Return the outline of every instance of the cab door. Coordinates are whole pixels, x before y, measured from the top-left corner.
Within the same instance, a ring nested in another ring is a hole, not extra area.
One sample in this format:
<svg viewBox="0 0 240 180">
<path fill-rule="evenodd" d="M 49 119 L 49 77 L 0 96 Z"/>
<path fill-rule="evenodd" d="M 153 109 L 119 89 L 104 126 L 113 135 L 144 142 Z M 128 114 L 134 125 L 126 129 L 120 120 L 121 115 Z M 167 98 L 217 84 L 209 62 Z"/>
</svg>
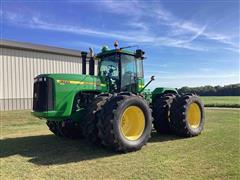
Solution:
<svg viewBox="0 0 240 180">
<path fill-rule="evenodd" d="M 136 60 L 134 56 L 125 54 L 122 54 L 121 57 L 121 91 L 123 91 L 136 92 L 137 88 L 137 75 L 136 64 Z"/>
</svg>

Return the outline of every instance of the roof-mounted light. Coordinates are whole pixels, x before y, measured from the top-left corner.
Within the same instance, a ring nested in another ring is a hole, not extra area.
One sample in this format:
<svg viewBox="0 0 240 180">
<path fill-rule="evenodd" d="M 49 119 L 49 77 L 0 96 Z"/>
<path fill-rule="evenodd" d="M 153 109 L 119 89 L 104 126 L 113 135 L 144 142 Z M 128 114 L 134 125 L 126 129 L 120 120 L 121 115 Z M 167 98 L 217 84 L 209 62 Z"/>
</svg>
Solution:
<svg viewBox="0 0 240 180">
<path fill-rule="evenodd" d="M 118 45 L 119 45 L 118 41 L 115 41 L 114 44 L 115 49 L 118 49 Z"/>
<path fill-rule="evenodd" d="M 145 52 L 140 49 L 137 49 L 135 55 L 136 58 L 139 58 L 144 59 L 144 56 Z"/>
</svg>

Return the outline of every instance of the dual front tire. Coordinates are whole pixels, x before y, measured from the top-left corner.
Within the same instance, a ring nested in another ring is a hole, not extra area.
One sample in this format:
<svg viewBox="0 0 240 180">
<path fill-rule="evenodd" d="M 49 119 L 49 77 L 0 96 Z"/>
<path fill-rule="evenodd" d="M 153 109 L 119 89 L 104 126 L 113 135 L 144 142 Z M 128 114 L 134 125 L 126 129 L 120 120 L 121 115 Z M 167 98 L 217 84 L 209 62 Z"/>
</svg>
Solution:
<svg viewBox="0 0 240 180">
<path fill-rule="evenodd" d="M 81 138 L 83 137 L 81 129 L 79 124 L 74 122 L 70 120 L 61 121 L 47 120 L 47 122 L 46 123 L 50 131 L 54 134 L 59 137 L 63 137 L 72 139 L 76 139 Z"/>
<path fill-rule="evenodd" d="M 94 101 L 86 108 L 86 113 L 84 117 L 80 122 L 78 127 L 80 127 L 79 129 L 73 126 L 67 126 L 63 122 L 51 121 L 47 121 L 47 124 L 50 130 L 57 136 L 61 137 L 76 138 L 76 135 L 80 135 L 86 138 L 90 142 L 96 144 L 101 145 L 113 150 L 121 152 L 126 152 L 135 151 L 141 149 L 147 142 L 150 137 L 152 128 L 152 112 L 147 102 L 140 96 L 130 93 L 120 93 L 115 95 L 107 94 L 102 94 L 96 97 Z"/>
<path fill-rule="evenodd" d="M 147 142 L 150 137 L 152 126 L 152 119 L 151 110 L 145 100 L 139 96 L 132 94 L 124 93 L 126 94 L 119 94 L 109 99 L 103 107 L 99 118 L 97 126 L 99 131 L 99 137 L 101 141 L 101 144 L 116 151 L 125 152 L 135 151 L 141 149 Z"/>
</svg>

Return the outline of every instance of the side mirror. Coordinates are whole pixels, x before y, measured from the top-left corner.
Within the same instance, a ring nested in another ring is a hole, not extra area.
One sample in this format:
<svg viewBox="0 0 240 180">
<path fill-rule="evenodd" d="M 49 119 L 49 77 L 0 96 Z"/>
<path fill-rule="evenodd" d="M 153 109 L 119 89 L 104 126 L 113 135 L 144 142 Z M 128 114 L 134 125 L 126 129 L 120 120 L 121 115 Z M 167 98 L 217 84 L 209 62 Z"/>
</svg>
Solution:
<svg viewBox="0 0 240 180">
<path fill-rule="evenodd" d="M 155 80 L 155 76 L 151 76 L 151 81 L 154 81 Z"/>
</svg>

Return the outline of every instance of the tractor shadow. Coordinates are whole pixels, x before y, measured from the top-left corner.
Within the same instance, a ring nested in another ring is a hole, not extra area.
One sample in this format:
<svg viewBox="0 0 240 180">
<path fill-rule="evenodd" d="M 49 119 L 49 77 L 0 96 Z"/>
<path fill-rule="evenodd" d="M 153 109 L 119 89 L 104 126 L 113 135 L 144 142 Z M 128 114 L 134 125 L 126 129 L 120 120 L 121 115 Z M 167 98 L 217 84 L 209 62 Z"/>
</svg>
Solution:
<svg viewBox="0 0 240 180">
<path fill-rule="evenodd" d="M 57 137 L 53 135 L 40 135 L 38 136 L 33 136 L 13 138 L 2 139 L 0 142 L 0 158 L 9 157 L 9 156 L 18 155 L 31 158 L 28 161 L 34 164 L 41 165 L 49 165 L 64 164 L 73 162 L 77 162 L 94 159 L 112 156 L 120 156 L 122 153 L 116 153 L 104 148 L 95 146 L 91 144 L 85 140 L 71 140 Z M 153 133 L 149 143 L 154 142 L 177 140 L 178 138 L 174 136 L 160 136 L 155 133 Z"/>
<path fill-rule="evenodd" d="M 183 137 L 180 137 L 175 135 L 169 134 L 160 135 L 155 131 L 154 130 L 151 134 L 151 138 L 149 139 L 148 143 L 161 142 L 171 141 L 183 139 Z"/>
</svg>

